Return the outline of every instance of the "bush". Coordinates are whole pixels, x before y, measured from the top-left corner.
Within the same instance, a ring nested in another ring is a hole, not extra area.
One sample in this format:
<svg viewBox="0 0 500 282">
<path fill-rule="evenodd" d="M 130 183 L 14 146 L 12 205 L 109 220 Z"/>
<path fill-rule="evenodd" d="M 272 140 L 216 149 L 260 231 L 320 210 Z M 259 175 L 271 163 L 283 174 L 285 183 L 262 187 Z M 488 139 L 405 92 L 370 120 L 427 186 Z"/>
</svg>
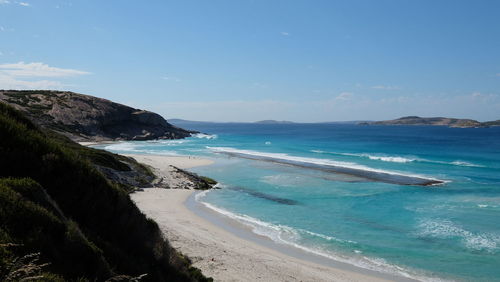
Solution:
<svg viewBox="0 0 500 282">
<path fill-rule="evenodd" d="M 83 147 L 56 133 L 43 131 L 10 106 L 0 103 L 0 184 L 0 234 L 1 244 L 9 242 L 22 245 L 18 251 L 25 254 L 41 252 L 40 258 L 45 262 L 50 262 L 49 269 L 54 273 L 62 275 L 66 279 L 74 279 L 103 280 L 121 274 L 136 277 L 146 273 L 144 280 L 155 281 L 196 281 L 205 279 L 202 275 L 190 268 L 189 263 L 182 261 L 164 238 L 156 223 L 148 220 L 137 208 L 123 188 L 107 180 L 95 167 L 92 162 L 103 164 L 124 170 L 128 168 L 117 158 L 113 158 L 112 153 L 98 153 Z M 12 253 L 0 251 L 0 260 L 4 266 Z"/>
</svg>

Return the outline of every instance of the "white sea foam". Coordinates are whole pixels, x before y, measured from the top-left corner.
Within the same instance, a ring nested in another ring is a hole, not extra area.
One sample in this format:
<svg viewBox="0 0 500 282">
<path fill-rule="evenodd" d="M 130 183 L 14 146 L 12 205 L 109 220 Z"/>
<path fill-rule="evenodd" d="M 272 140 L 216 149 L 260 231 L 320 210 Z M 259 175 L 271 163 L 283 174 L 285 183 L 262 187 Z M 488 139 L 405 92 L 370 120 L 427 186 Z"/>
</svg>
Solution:
<svg viewBox="0 0 500 282">
<path fill-rule="evenodd" d="M 195 201 L 202 203 L 204 203 L 200 200 L 206 196 L 206 194 L 214 190 L 208 189 L 210 190 L 205 190 L 195 194 Z M 217 186 L 220 185 L 220 183 L 218 183 L 212 188 L 221 188 Z"/>
<path fill-rule="evenodd" d="M 311 150 L 311 152 L 321 154 L 327 154 L 348 156 L 366 158 L 373 160 L 378 160 L 388 162 L 402 163 L 421 162 L 441 164 L 460 166 L 473 167 L 485 167 L 482 165 L 476 164 L 465 161 L 457 160 L 449 162 L 445 161 L 431 160 L 417 157 L 413 156 L 389 156 L 385 154 L 379 153 L 354 153 L 332 152 L 320 150 Z"/>
<path fill-rule="evenodd" d="M 168 139 L 156 139 L 154 140 L 150 140 L 144 141 L 144 142 L 152 144 L 181 144 L 183 143 L 187 141 L 185 140 L 180 140 L 174 139 L 176 140 Z"/>
<path fill-rule="evenodd" d="M 350 156 L 368 158 L 372 160 L 377 160 L 389 162 L 404 163 L 411 162 L 415 161 L 415 158 L 406 157 L 398 156 L 388 156 L 384 154 L 380 154 L 358 153 L 347 153 L 333 152 L 329 152 L 321 150 L 311 150 L 311 152 L 322 154 L 330 154 L 337 155 Z"/>
<path fill-rule="evenodd" d="M 134 151 L 136 147 L 136 145 L 132 143 L 128 142 L 120 142 L 118 143 L 113 143 L 105 146 L 104 149 L 107 150 L 114 151 L 112 150 L 119 151 Z"/>
<path fill-rule="evenodd" d="M 105 150 L 112 151 L 131 153 L 142 154 L 153 154 L 157 155 L 174 156 L 178 156 L 177 152 L 172 151 L 168 151 L 163 149 L 153 150 L 155 149 L 140 149 L 141 145 L 137 143 L 129 142 L 122 142 L 118 143 L 115 143 L 107 145 L 104 148 Z M 149 148 L 153 148 L 155 147 L 151 147 Z"/>
<path fill-rule="evenodd" d="M 281 153 L 273 153 L 263 152 L 248 150 L 243 150 L 227 147 L 211 147 L 207 146 L 207 148 L 215 152 L 240 154 L 258 157 L 262 157 L 285 160 L 300 163 L 306 163 L 329 166 L 340 167 L 359 170 L 394 175 L 419 178 L 444 182 L 448 182 L 443 180 L 439 180 L 431 177 L 414 174 L 398 172 L 394 171 L 377 169 L 354 163 L 350 162 L 336 161 L 328 159 L 324 159 L 303 157 L 291 156 L 287 154 Z"/>
<path fill-rule="evenodd" d="M 222 215 L 249 227 L 253 233 L 266 237 L 279 244 L 291 246 L 306 252 L 337 261 L 354 265 L 363 268 L 384 273 L 401 276 L 413 279 L 417 279 L 423 281 L 444 281 L 436 278 L 431 278 L 412 273 L 408 270 L 396 265 L 391 264 L 380 258 L 372 258 L 360 255 L 361 251 L 354 251 L 357 255 L 354 257 L 350 257 L 339 254 L 314 246 L 306 246 L 297 242 L 301 239 L 301 232 L 314 236 L 322 238 L 329 241 L 334 241 L 356 243 L 348 240 L 343 240 L 333 237 L 301 229 L 295 229 L 289 226 L 265 222 L 247 215 L 239 214 L 234 213 L 201 200 L 212 190 L 206 190 L 195 195 L 195 200 L 206 207 Z"/>
<path fill-rule="evenodd" d="M 402 157 L 380 156 L 368 156 L 369 159 L 375 160 L 379 160 L 389 162 L 403 163 L 412 162 L 415 160 Z"/>
<path fill-rule="evenodd" d="M 187 142 L 187 140 L 160 140 L 156 142 L 159 143 L 163 145 L 174 145 L 183 144 Z"/>
<path fill-rule="evenodd" d="M 482 233 L 478 233 L 467 230 L 458 224 L 446 219 L 426 219 L 421 221 L 418 227 L 419 229 L 418 235 L 421 236 L 443 239 L 456 238 L 460 239 L 465 247 L 471 250 L 481 250 L 489 252 L 497 252 L 500 246 L 500 234 Z"/>
<path fill-rule="evenodd" d="M 468 162 L 458 160 L 449 162 L 445 161 L 441 161 L 424 159 L 417 159 L 417 161 L 422 162 L 433 163 L 437 164 L 452 165 L 456 166 L 473 167 L 485 167 L 485 166 Z"/>
<path fill-rule="evenodd" d="M 203 139 L 216 139 L 219 137 L 215 134 L 207 134 L 201 133 L 197 133 L 195 134 L 191 134 L 191 138 L 192 137 Z"/>
<path fill-rule="evenodd" d="M 469 162 L 457 160 L 458 161 L 455 161 L 451 162 L 451 164 L 459 166 L 478 167 L 484 167 L 484 166 L 476 164 L 471 163 Z"/>
<path fill-rule="evenodd" d="M 346 243 L 356 244 L 356 242 L 351 240 L 344 240 L 334 237 L 322 234 L 317 233 L 302 229 L 298 229 L 302 232 L 316 237 L 318 237 L 324 239 L 328 241 L 335 241 L 339 242 Z"/>
</svg>

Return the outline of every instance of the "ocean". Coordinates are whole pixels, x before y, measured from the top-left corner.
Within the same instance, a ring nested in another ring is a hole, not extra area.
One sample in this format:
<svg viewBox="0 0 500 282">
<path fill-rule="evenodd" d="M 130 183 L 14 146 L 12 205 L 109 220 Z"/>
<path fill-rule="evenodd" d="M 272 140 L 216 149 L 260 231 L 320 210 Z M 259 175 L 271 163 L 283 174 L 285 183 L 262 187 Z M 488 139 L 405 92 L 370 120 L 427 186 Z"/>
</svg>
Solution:
<svg viewBox="0 0 500 282">
<path fill-rule="evenodd" d="M 196 173 L 216 179 L 220 188 L 196 194 L 196 200 L 220 214 L 249 226 L 254 233 L 265 236 L 279 244 L 290 246 L 327 258 L 386 273 L 423 280 L 500 281 L 500 127 L 488 128 L 451 128 L 435 126 L 366 126 L 347 124 L 283 124 L 191 123 L 180 126 L 204 133 L 182 140 L 136 141 L 96 146 L 117 153 L 130 153 L 198 156 L 213 159 L 214 165 L 189 169 Z"/>
</svg>

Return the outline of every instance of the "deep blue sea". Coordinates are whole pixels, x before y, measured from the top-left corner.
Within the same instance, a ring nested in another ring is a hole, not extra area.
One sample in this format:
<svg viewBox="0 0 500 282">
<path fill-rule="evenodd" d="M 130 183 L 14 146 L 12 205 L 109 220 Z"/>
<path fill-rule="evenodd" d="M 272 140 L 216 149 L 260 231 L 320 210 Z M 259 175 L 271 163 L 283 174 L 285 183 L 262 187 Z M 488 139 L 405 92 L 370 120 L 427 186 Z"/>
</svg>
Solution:
<svg viewBox="0 0 500 282">
<path fill-rule="evenodd" d="M 204 133 L 184 140 L 129 142 L 100 146 L 113 152 L 126 153 L 193 155 L 211 158 L 216 162 L 211 166 L 192 168 L 194 172 L 216 179 L 222 188 L 197 195 L 197 199 L 216 211 L 250 226 L 255 233 L 266 236 L 278 243 L 297 247 L 303 250 L 370 269 L 426 280 L 445 279 L 464 281 L 500 281 L 500 128 L 470 128 L 466 129 L 425 126 L 372 126 L 325 124 L 200 124 L 180 125 Z M 423 186 L 438 182 L 442 184 Z"/>
</svg>

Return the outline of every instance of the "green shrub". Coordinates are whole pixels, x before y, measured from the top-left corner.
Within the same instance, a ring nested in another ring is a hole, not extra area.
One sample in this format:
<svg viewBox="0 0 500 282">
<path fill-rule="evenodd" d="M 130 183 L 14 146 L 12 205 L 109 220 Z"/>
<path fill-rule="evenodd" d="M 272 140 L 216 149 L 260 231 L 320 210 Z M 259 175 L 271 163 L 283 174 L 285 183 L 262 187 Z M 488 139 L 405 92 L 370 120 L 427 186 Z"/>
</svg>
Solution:
<svg viewBox="0 0 500 282">
<path fill-rule="evenodd" d="M 130 167 L 111 154 L 81 146 L 60 135 L 39 129 L 21 114 L 5 104 L 0 103 L 0 223 L 0 243 L 10 242 L 23 245 L 17 250 L 23 254 L 41 252 L 40 258 L 45 262 L 50 262 L 48 269 L 53 273 L 61 275 L 66 279 L 74 279 L 102 280 L 120 274 L 136 277 L 146 273 L 144 280 L 151 281 L 200 281 L 205 279 L 200 273 L 190 270 L 189 264 L 179 259 L 175 252 L 164 238 L 156 223 L 147 219 L 134 204 L 123 188 L 107 180 L 95 167 L 92 162 L 127 171 Z M 14 253 L 0 249 L 0 261 L 4 264 Z"/>
</svg>

